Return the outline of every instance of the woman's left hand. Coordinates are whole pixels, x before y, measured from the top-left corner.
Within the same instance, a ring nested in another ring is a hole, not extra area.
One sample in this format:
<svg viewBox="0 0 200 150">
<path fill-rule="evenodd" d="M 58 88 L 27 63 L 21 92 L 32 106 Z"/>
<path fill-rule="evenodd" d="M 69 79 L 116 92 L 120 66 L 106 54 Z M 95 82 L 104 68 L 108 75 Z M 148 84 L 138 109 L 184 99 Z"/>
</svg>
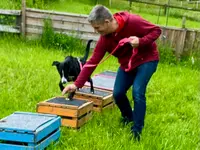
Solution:
<svg viewBox="0 0 200 150">
<path fill-rule="evenodd" d="M 129 39 L 130 39 L 130 43 L 133 48 L 135 48 L 139 46 L 139 38 L 135 36 L 130 36 Z"/>
</svg>

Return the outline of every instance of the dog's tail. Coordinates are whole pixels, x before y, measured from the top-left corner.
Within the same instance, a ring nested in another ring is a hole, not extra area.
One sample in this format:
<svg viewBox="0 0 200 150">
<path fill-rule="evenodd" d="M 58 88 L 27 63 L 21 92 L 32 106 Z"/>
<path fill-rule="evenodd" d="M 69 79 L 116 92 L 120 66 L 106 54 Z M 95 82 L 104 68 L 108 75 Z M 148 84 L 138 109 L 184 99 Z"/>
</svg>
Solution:
<svg viewBox="0 0 200 150">
<path fill-rule="evenodd" d="M 87 44 L 85 51 L 85 53 L 84 57 L 80 58 L 81 61 L 85 63 L 83 64 L 85 64 L 89 55 L 90 47 L 91 43 L 93 40 L 92 39 L 88 41 Z"/>
</svg>

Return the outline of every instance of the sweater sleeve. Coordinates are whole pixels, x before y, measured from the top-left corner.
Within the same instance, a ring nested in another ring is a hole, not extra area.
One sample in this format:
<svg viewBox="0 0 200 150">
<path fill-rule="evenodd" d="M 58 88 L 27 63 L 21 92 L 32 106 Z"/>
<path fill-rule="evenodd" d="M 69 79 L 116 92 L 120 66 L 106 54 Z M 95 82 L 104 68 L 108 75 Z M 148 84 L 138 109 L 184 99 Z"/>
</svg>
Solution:
<svg viewBox="0 0 200 150">
<path fill-rule="evenodd" d="M 91 57 L 86 63 L 83 67 L 83 68 L 80 73 L 75 82 L 74 83 L 78 88 L 82 88 L 87 80 L 88 80 L 91 75 L 97 66 L 98 64 L 104 56 L 106 52 L 105 47 L 106 49 L 105 43 L 102 36 L 100 36 L 100 38 L 97 43 L 95 48 Z"/>
<path fill-rule="evenodd" d="M 138 16 L 136 18 L 135 16 L 134 23 L 135 30 L 136 28 L 139 36 L 140 34 L 139 39 L 139 47 L 143 47 L 147 45 L 151 44 L 160 36 L 161 32 L 161 31 L 160 27 L 149 22 Z"/>
</svg>

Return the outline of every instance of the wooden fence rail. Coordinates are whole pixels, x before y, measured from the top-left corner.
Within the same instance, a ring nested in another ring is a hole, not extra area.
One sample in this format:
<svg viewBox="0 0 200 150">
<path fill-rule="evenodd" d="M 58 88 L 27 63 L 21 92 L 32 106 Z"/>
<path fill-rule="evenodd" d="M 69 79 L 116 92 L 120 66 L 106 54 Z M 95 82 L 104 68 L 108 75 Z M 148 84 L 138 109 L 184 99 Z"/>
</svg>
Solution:
<svg viewBox="0 0 200 150">
<path fill-rule="evenodd" d="M 23 11 L 25 13 L 24 18 L 24 22 L 20 23 L 24 25 L 24 35 L 27 37 L 37 37 L 41 35 L 43 31 L 44 24 L 44 20 L 47 19 L 51 19 L 52 21 L 53 30 L 60 33 L 75 36 L 85 41 L 89 39 L 94 39 L 92 40 L 97 41 L 99 37 L 99 34 L 95 33 L 94 30 L 87 21 L 87 15 L 67 13 L 58 12 L 35 9 L 27 8 Z M 170 27 L 166 27 L 160 26 L 162 30 L 162 34 L 159 39 L 159 43 L 160 42 L 164 45 L 168 45 L 172 47 L 173 48 L 175 53 L 178 58 L 185 54 L 187 55 L 196 50 L 200 51 L 200 31 L 196 30 L 190 30 L 185 28 L 183 29 Z M 92 47 L 96 45 L 94 44 Z"/>
<path fill-rule="evenodd" d="M 129 0 L 130 2 L 130 6 L 132 2 L 142 3 L 147 4 L 158 6 L 161 6 L 165 8 L 166 10 L 167 7 L 172 8 L 174 8 L 186 10 L 190 10 L 200 12 L 200 9 L 196 8 L 198 9 L 194 8 L 190 8 L 186 7 L 178 6 L 167 4 L 162 4 L 154 2 L 149 1 L 145 0 L 147 1 L 133 0 Z"/>
<path fill-rule="evenodd" d="M 19 10 L 4 10 L 0 9 L 0 17 L 1 15 L 0 22 L 0 32 L 4 32 L 4 31 L 12 33 L 20 33 L 21 28 L 20 30 L 20 28 L 21 24 L 20 26 L 21 20 L 21 11 Z M 15 17 L 13 18 L 15 19 L 11 18 L 13 19 L 10 21 L 5 20 L 9 17 Z M 4 16 L 6 18 L 1 18 Z M 13 22 L 14 21 L 14 24 Z"/>
</svg>

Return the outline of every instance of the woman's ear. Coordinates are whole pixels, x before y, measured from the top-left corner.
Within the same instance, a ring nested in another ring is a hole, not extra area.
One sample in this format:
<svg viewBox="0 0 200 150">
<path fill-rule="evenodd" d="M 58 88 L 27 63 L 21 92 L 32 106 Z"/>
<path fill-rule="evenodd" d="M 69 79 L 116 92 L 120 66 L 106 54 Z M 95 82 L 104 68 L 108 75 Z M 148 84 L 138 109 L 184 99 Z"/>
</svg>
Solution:
<svg viewBox="0 0 200 150">
<path fill-rule="evenodd" d="M 108 24 L 109 23 L 112 21 L 109 19 L 105 19 L 104 23 Z"/>
</svg>

